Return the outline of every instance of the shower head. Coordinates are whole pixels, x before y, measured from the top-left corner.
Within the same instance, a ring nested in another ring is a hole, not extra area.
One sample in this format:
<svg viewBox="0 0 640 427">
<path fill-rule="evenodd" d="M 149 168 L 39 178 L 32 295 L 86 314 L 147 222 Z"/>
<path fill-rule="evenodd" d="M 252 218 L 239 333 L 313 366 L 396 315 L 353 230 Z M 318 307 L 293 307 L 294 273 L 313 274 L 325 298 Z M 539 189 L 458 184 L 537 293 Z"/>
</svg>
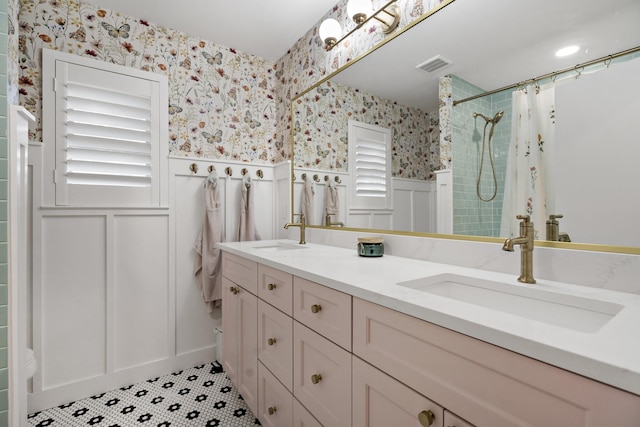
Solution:
<svg viewBox="0 0 640 427">
<path fill-rule="evenodd" d="M 494 125 L 498 123 L 500 121 L 504 114 L 504 112 L 503 110 L 499 110 L 491 121 Z"/>
</svg>

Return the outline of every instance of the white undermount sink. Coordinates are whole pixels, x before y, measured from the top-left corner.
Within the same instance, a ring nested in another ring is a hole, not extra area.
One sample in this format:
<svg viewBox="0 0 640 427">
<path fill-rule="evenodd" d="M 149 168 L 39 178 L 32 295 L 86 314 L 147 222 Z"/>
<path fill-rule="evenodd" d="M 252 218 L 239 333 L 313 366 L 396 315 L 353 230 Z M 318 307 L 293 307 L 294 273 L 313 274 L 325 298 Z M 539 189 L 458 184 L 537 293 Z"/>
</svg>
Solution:
<svg viewBox="0 0 640 427">
<path fill-rule="evenodd" d="M 274 243 L 269 243 L 259 244 L 253 247 L 253 249 L 258 249 L 266 251 L 278 251 L 287 250 L 304 249 L 308 248 L 304 245 L 296 244 L 292 244 L 281 242 L 276 242 Z"/>
<path fill-rule="evenodd" d="M 501 282 L 481 279 L 468 276 L 447 273 L 399 283 L 398 285 L 462 302 L 570 329 L 581 332 L 592 333 L 597 331 L 620 312 L 625 307 L 619 304 L 593 299 L 557 293 L 539 288 L 534 285 L 523 287 Z"/>
</svg>

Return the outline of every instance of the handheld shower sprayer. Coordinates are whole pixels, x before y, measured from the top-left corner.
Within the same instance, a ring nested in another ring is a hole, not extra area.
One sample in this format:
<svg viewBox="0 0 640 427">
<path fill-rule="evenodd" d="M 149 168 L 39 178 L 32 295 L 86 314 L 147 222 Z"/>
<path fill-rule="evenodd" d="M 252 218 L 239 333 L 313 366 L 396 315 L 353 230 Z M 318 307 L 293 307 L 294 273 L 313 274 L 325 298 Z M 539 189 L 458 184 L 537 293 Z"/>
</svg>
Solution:
<svg viewBox="0 0 640 427">
<path fill-rule="evenodd" d="M 483 133 L 481 158 L 476 187 L 477 189 L 477 194 L 481 201 L 488 202 L 493 200 L 497 194 L 497 181 L 495 169 L 493 162 L 493 157 L 491 143 L 495 125 L 501 120 L 504 115 L 504 110 L 500 110 L 491 118 L 479 113 L 473 113 L 473 118 L 481 117 L 485 120 L 485 124 Z M 489 133 L 487 145 L 488 145 L 489 156 L 493 177 L 494 188 L 493 195 L 487 199 L 483 198 L 480 191 L 480 185 L 484 161 L 486 127 L 491 123 L 491 127 Z"/>
</svg>

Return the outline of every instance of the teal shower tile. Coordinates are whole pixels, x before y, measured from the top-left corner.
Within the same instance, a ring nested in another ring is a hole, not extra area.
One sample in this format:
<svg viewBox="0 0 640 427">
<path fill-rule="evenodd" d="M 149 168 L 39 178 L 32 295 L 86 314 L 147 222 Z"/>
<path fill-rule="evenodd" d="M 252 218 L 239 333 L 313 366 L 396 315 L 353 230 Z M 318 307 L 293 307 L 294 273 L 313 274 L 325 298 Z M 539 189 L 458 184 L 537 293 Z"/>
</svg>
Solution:
<svg viewBox="0 0 640 427">
<path fill-rule="evenodd" d="M 0 221 L 7 221 L 8 209 L 8 203 L 6 199 L 4 200 L 0 200 Z"/>
<path fill-rule="evenodd" d="M 0 263 L 7 263 L 8 261 L 8 246 L 7 242 L 0 242 Z M 0 280 L 2 279 L 1 277 Z"/>
<path fill-rule="evenodd" d="M 7 411 L 8 409 L 8 392 L 6 389 L 0 391 L 0 411 Z"/>
<path fill-rule="evenodd" d="M 0 368 L 7 368 L 8 366 L 8 350 L 5 346 L 4 348 L 0 348 Z"/>
<path fill-rule="evenodd" d="M 6 284 L 0 284 L 0 305 L 8 305 L 8 285 Z"/>
<path fill-rule="evenodd" d="M 8 175 L 8 169 L 7 160 L 5 159 L 0 159 L 0 179 L 2 179 L 6 180 Z"/>
<path fill-rule="evenodd" d="M 0 326 L 7 326 L 8 320 L 8 311 L 7 313 L 8 306 L 4 305 L 6 306 L 0 306 Z"/>
<path fill-rule="evenodd" d="M 0 347 L 6 347 L 8 343 L 8 334 L 7 327 L 0 327 Z"/>
<path fill-rule="evenodd" d="M 0 242 L 6 242 L 7 240 L 7 223 L 5 222 L 0 222 Z M 1 187 L 3 185 L 1 181 L 0 184 Z"/>
<path fill-rule="evenodd" d="M 8 370 L 9 369 L 5 368 L 4 369 L 0 369 L 0 389 L 8 389 Z"/>
<path fill-rule="evenodd" d="M 7 427 L 9 426 L 8 421 L 8 411 L 3 411 L 1 412 L 0 413 L 0 427 Z"/>
</svg>

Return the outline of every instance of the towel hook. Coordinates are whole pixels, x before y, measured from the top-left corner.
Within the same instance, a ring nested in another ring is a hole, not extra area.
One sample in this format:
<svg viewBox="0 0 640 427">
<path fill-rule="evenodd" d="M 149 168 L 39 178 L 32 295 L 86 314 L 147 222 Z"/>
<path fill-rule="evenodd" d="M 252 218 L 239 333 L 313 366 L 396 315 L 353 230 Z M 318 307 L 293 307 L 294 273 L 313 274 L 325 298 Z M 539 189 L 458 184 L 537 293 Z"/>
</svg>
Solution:
<svg viewBox="0 0 640 427">
<path fill-rule="evenodd" d="M 342 182 L 340 178 L 338 177 L 340 176 L 335 176 L 334 179 L 335 182 L 339 184 L 343 183 Z"/>
<path fill-rule="evenodd" d="M 320 182 L 319 176 L 316 174 L 313 175 L 313 180 L 316 182 Z"/>
<path fill-rule="evenodd" d="M 324 177 L 324 181 L 327 182 L 328 182 L 330 178 L 328 177 L 330 176 L 326 175 Z"/>
<path fill-rule="evenodd" d="M 228 166 L 225 169 L 225 173 L 226 175 L 231 177 L 233 174 L 232 168 Z"/>
<path fill-rule="evenodd" d="M 214 165 L 210 165 L 208 168 L 208 172 L 211 173 L 214 171 L 215 171 L 215 167 Z"/>
<path fill-rule="evenodd" d="M 248 172 L 247 168 L 243 168 L 241 171 L 241 175 L 243 176 L 247 174 Z"/>
<path fill-rule="evenodd" d="M 196 163 L 192 163 L 189 167 L 190 170 L 195 174 L 197 174 L 198 170 L 198 165 Z"/>
<path fill-rule="evenodd" d="M 307 179 L 307 174 L 305 173 L 303 173 L 301 177 L 303 181 L 306 181 Z"/>
<path fill-rule="evenodd" d="M 258 177 L 259 178 L 263 178 L 264 175 L 262 169 L 258 169 L 256 173 L 256 174 Z"/>
</svg>

